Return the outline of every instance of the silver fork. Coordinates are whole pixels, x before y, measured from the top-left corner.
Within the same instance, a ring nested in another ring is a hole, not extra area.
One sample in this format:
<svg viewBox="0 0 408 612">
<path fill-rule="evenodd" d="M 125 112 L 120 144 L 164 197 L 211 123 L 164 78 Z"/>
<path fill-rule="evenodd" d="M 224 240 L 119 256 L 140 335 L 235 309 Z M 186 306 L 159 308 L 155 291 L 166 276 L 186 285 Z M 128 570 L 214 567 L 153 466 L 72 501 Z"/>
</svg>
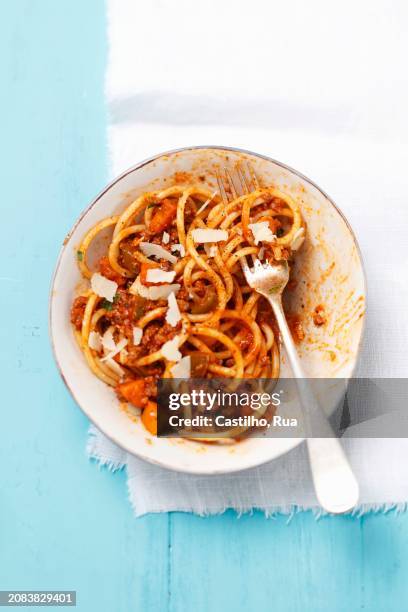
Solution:
<svg viewBox="0 0 408 612">
<path fill-rule="evenodd" d="M 244 257 L 241 265 L 248 284 L 267 299 L 273 309 L 298 388 L 305 428 L 308 453 L 316 495 L 322 507 L 330 513 L 345 513 L 357 504 L 359 493 L 358 484 L 340 442 L 336 437 L 315 395 L 302 367 L 282 306 L 282 294 L 289 279 L 289 267 L 286 261 L 264 264 L 258 259 L 254 258 L 252 270 Z M 237 184 L 229 170 L 225 168 L 223 178 L 219 172 L 217 177 L 222 199 L 226 203 L 241 193 L 247 193 L 260 185 L 254 171 L 248 163 L 246 171 L 239 163 L 236 167 Z M 320 437 L 314 437 L 317 433 Z"/>
</svg>

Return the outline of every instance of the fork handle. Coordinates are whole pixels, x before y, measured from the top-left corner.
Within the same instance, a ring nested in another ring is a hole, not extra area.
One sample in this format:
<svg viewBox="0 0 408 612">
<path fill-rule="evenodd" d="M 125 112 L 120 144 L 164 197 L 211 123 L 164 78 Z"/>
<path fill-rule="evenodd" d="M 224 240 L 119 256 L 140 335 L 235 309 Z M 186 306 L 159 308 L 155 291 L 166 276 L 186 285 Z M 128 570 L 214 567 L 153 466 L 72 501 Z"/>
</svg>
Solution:
<svg viewBox="0 0 408 612">
<path fill-rule="evenodd" d="M 295 376 L 306 428 L 306 438 L 309 458 L 316 495 L 322 507 L 330 513 L 341 513 L 346 512 L 358 504 L 359 486 L 340 442 L 335 436 L 330 424 L 318 401 L 306 376 L 302 366 L 284 313 L 280 296 L 267 296 L 274 312 L 292 369 Z M 313 437 L 313 431 L 322 432 L 323 437 Z"/>
</svg>

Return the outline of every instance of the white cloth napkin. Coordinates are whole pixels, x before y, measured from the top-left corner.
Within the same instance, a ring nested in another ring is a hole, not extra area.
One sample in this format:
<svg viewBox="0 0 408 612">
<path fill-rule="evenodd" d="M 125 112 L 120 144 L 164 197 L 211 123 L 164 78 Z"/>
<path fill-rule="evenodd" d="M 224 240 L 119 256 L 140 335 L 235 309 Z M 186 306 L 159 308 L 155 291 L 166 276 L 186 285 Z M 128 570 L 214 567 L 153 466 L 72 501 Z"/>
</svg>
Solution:
<svg viewBox="0 0 408 612">
<path fill-rule="evenodd" d="M 406 75 L 408 3 L 373 0 L 328 3 L 322 0 L 275 2 L 268 0 L 209 0 L 199 3 L 182 0 L 139 3 L 131 0 L 108 0 L 109 57 L 106 86 L 109 115 L 108 137 L 112 175 L 155 153 L 186 145 L 213 144 L 237 146 L 269 155 L 303 172 L 329 193 L 347 216 L 359 239 L 367 272 L 369 296 L 366 335 L 357 375 L 367 377 L 407 377 L 408 366 L 408 285 L 407 281 L 408 179 L 408 89 Z M 125 454 L 93 428 L 88 445 L 89 454 L 112 468 L 127 466 L 130 498 L 136 514 L 174 510 L 215 513 L 232 506 L 240 512 L 259 507 L 269 514 L 303 508 L 318 508 L 303 446 L 267 465 L 235 475 L 204 477 L 177 474 L 150 465 Z M 346 449 L 361 485 L 361 510 L 404 507 L 408 499 L 408 440 L 348 439 Z"/>
</svg>

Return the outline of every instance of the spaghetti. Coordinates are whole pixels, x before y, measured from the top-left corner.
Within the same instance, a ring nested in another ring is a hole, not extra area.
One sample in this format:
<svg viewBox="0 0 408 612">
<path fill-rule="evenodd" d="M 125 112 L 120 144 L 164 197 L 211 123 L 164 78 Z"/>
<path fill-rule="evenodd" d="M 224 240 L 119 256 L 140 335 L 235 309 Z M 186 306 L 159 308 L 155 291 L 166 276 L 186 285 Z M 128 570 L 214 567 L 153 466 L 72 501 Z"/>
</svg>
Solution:
<svg viewBox="0 0 408 612">
<path fill-rule="evenodd" d="M 216 194 L 191 184 L 142 194 L 120 214 L 102 220 L 87 233 L 77 251 L 78 263 L 82 276 L 90 281 L 90 288 L 74 299 L 71 315 L 76 337 L 91 370 L 101 380 L 115 388 L 118 396 L 142 410 L 142 422 L 151 433 L 156 433 L 156 383 L 159 378 L 221 377 L 234 378 L 277 378 L 279 374 L 279 347 L 278 334 L 270 304 L 247 284 L 241 270 L 240 259 L 249 255 L 262 261 L 289 259 L 302 242 L 305 231 L 299 207 L 290 196 L 274 187 L 262 188 L 237 198 L 225 205 Z M 90 270 L 89 251 L 95 238 L 108 229 L 113 233 L 105 255 L 99 260 L 97 272 Z"/>
</svg>

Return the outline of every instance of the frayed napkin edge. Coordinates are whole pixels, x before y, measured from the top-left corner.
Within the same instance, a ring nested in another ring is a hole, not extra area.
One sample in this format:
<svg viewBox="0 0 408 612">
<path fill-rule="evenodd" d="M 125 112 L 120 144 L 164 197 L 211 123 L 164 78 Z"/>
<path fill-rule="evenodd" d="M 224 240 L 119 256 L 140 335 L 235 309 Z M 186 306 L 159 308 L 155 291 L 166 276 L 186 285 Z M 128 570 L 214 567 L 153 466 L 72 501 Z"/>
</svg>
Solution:
<svg viewBox="0 0 408 612">
<path fill-rule="evenodd" d="M 335 516 L 323 510 L 320 506 L 306 506 L 294 504 L 276 505 L 269 507 L 243 506 L 239 507 L 225 506 L 216 507 L 208 511 L 198 512 L 190 506 L 180 507 L 173 510 L 164 511 L 159 508 L 140 513 L 137 507 L 137 501 L 131 490 L 128 477 L 127 484 L 128 497 L 135 515 L 138 519 L 149 514 L 173 512 L 193 513 L 198 516 L 204 517 L 220 515 L 229 510 L 235 511 L 238 519 L 244 515 L 253 514 L 258 511 L 263 513 L 267 519 L 275 519 L 281 516 L 287 516 L 287 524 L 289 524 L 295 515 L 301 512 L 311 511 L 316 520 L 326 516 Z M 126 461 L 119 459 L 115 460 L 102 455 L 97 448 L 97 429 L 90 427 L 86 451 L 89 459 L 95 462 L 100 468 L 104 468 L 113 473 L 127 468 Z M 394 511 L 397 515 L 408 510 L 408 502 L 397 501 L 378 503 L 366 503 L 358 505 L 350 512 L 343 515 L 356 518 L 360 518 L 369 513 L 380 514 L 386 514 Z"/>
</svg>

